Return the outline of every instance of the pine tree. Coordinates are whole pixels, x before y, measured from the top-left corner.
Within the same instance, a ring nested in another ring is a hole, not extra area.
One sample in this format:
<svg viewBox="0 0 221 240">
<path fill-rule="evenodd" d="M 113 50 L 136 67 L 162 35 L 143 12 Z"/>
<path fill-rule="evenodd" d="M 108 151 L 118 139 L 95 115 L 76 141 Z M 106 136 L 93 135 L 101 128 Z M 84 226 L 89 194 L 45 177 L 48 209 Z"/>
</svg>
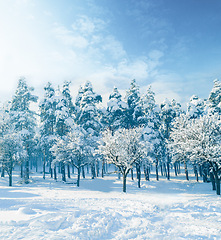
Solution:
<svg viewBox="0 0 221 240">
<path fill-rule="evenodd" d="M 102 126 L 100 122 L 100 114 L 99 110 L 97 106 L 102 100 L 101 96 L 95 93 L 91 84 L 88 80 L 80 90 L 76 100 L 77 100 L 75 105 L 78 107 L 76 111 L 77 112 L 75 120 L 77 124 L 81 126 L 85 131 L 86 136 L 85 139 L 87 139 L 87 145 L 90 146 L 91 150 L 91 156 L 87 156 L 93 159 L 91 163 L 92 174 L 92 178 L 94 178 L 96 174 L 95 173 L 95 164 L 98 164 L 97 163 L 94 158 L 92 158 L 92 154 L 96 155 L 94 151 L 98 146 L 98 142 Z"/>
<path fill-rule="evenodd" d="M 187 107 L 187 113 L 186 113 L 189 119 L 196 118 L 198 118 L 204 114 L 205 110 L 205 100 L 200 99 L 198 96 L 194 95 L 190 98 L 189 104 L 188 102 Z"/>
<path fill-rule="evenodd" d="M 115 86 L 113 90 L 109 97 L 109 101 L 107 103 L 107 110 L 105 115 L 106 125 L 110 130 L 114 132 L 116 130 L 123 127 L 126 127 L 125 120 L 126 122 L 126 113 L 127 107 L 126 103 L 122 101 L 122 97 L 117 88 Z"/>
<path fill-rule="evenodd" d="M 72 99 L 71 98 L 69 88 L 69 84 L 64 83 L 63 87 L 63 91 L 60 91 L 60 89 L 57 90 L 56 97 L 56 109 L 55 114 L 56 118 L 55 127 L 55 133 L 56 137 L 55 140 L 55 144 L 61 146 L 61 143 L 66 145 L 67 140 L 67 136 L 68 134 L 71 130 L 74 124 L 73 109 Z M 68 176 L 70 177 L 69 172 L 70 174 L 70 167 L 69 169 L 70 159 L 60 158 L 61 159 L 57 158 L 55 159 L 58 160 L 61 165 L 62 181 L 66 181 L 65 166 L 66 164 L 68 168 Z"/>
<path fill-rule="evenodd" d="M 148 174 L 148 170 L 149 166 L 152 161 L 155 163 L 156 169 L 156 179 L 159 180 L 158 169 L 159 165 L 162 164 L 163 155 L 165 150 L 165 145 L 163 140 L 163 136 L 160 130 L 160 124 L 159 108 L 156 103 L 155 100 L 155 95 L 153 91 L 151 90 L 151 86 L 149 86 L 146 93 L 141 99 L 141 103 L 142 107 L 143 115 L 140 119 L 140 122 L 143 123 L 144 129 L 143 133 L 144 139 L 144 141 L 151 143 L 151 148 L 150 148 L 148 153 L 148 157 L 144 163 L 146 179 L 150 178 L 149 177 Z"/>
<path fill-rule="evenodd" d="M 46 162 L 48 162 L 49 166 L 49 171 L 51 174 L 51 178 L 52 176 L 52 172 L 51 163 L 53 159 L 50 149 L 53 145 L 55 142 L 55 133 L 56 117 L 55 113 L 56 109 L 56 104 L 55 91 L 51 83 L 49 83 L 45 86 L 44 91 L 45 89 L 45 94 L 43 99 L 40 103 L 39 107 L 40 111 L 40 122 L 41 120 L 40 127 L 40 144 L 43 154 L 43 178 L 45 178 L 45 170 Z M 55 179 L 56 177 L 56 172 L 55 174 Z"/>
<path fill-rule="evenodd" d="M 209 101 L 209 106 L 211 110 L 212 113 L 217 113 L 221 114 L 221 82 L 217 79 L 214 80 L 214 85 L 212 90 L 211 91 L 208 99 Z"/>
<path fill-rule="evenodd" d="M 37 97 L 31 94 L 31 92 L 35 89 L 28 87 L 28 86 L 24 78 L 23 78 L 19 80 L 17 88 L 12 100 L 10 110 L 10 116 L 11 124 L 15 126 L 14 127 L 15 132 L 19 134 L 22 138 L 23 145 L 25 148 L 27 152 L 27 156 L 24 160 L 25 166 L 25 173 L 24 178 L 26 183 L 28 182 L 29 176 L 29 161 L 31 157 L 32 153 L 32 149 L 34 148 L 34 140 L 36 121 L 35 117 L 34 112 L 30 110 L 30 104 L 33 102 L 37 102 Z M 21 170 L 23 170 L 22 167 L 22 163 L 21 166 Z"/>
<path fill-rule="evenodd" d="M 1 109 L 0 122 L 0 160 L 2 171 L 2 177 L 4 176 L 4 172 L 5 170 L 8 174 L 9 178 L 9 186 L 12 186 L 12 175 L 14 166 L 23 158 L 26 158 L 27 153 L 22 143 L 20 133 L 15 131 L 14 126 L 15 125 L 11 124 L 9 112 L 7 106 L 5 106 Z"/>
<path fill-rule="evenodd" d="M 161 113 L 160 111 L 161 123 L 161 131 L 165 140 L 167 141 L 169 139 L 171 130 L 171 125 L 174 119 L 179 116 L 182 112 L 181 107 L 182 106 L 173 99 L 171 102 L 167 99 L 160 105 Z M 170 177 L 170 166 L 171 160 L 170 158 L 168 149 L 167 148 L 165 153 L 166 159 L 166 166 L 167 170 L 166 175 L 169 181 Z"/>
<path fill-rule="evenodd" d="M 138 120 L 142 115 L 142 110 L 140 104 L 139 106 L 140 95 L 139 88 L 137 84 L 136 83 L 135 79 L 131 81 L 130 88 L 126 93 L 126 102 L 128 106 L 127 113 L 127 128 L 131 128 L 139 126 L 139 122 Z"/>
</svg>

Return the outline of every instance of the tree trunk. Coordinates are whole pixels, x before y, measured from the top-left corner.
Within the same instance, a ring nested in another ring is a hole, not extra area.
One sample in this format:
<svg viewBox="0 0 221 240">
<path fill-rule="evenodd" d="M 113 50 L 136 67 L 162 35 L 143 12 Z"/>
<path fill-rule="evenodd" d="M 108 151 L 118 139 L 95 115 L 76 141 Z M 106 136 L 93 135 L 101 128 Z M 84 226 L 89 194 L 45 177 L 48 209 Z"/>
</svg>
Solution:
<svg viewBox="0 0 221 240">
<path fill-rule="evenodd" d="M 29 178 L 29 157 L 27 157 L 25 163 L 25 183 L 27 184 L 29 181 L 28 182 Z"/>
<path fill-rule="evenodd" d="M 174 168 L 175 176 L 177 176 L 177 162 L 174 162 Z"/>
<path fill-rule="evenodd" d="M 4 177 L 5 175 L 5 169 L 2 167 L 1 177 Z"/>
<path fill-rule="evenodd" d="M 189 180 L 188 174 L 187 163 L 186 165 L 186 160 L 184 160 L 184 165 L 186 177 L 186 180 Z"/>
<path fill-rule="evenodd" d="M 23 178 L 23 163 L 21 163 L 20 173 L 20 177 Z"/>
<path fill-rule="evenodd" d="M 65 170 L 65 166 L 64 162 L 61 162 L 61 169 L 62 177 L 62 181 L 66 182 L 66 177 Z"/>
<path fill-rule="evenodd" d="M 126 192 L 126 177 L 127 177 L 125 172 L 123 172 L 123 192 Z"/>
<path fill-rule="evenodd" d="M 12 173 L 10 173 L 9 176 L 9 186 L 12 186 Z"/>
<path fill-rule="evenodd" d="M 178 164 L 177 173 L 180 174 L 181 173 L 180 166 L 180 162 L 178 162 Z"/>
<path fill-rule="evenodd" d="M 71 178 L 70 173 L 70 165 L 68 163 L 67 168 L 68 179 L 69 178 Z"/>
<path fill-rule="evenodd" d="M 133 169 L 131 167 L 131 179 L 134 180 L 133 173 Z"/>
<path fill-rule="evenodd" d="M 105 171 L 105 162 L 103 158 L 102 163 L 102 179 L 104 177 Z"/>
<path fill-rule="evenodd" d="M 99 177 L 99 169 L 100 171 L 99 161 L 97 161 L 96 164 L 96 177 Z"/>
<path fill-rule="evenodd" d="M 212 184 L 212 190 L 216 190 L 216 187 L 214 175 L 211 171 L 210 173 L 210 180 Z"/>
<path fill-rule="evenodd" d="M 94 162 L 92 163 L 91 164 L 91 169 L 92 179 L 94 179 L 96 175 L 95 172 L 95 166 Z"/>
<path fill-rule="evenodd" d="M 148 166 L 146 170 L 147 175 L 147 179 L 145 180 L 149 181 L 150 179 L 150 168 Z"/>
<path fill-rule="evenodd" d="M 79 166 L 77 169 L 78 174 L 77 175 L 77 187 L 79 187 L 80 181 L 80 172 L 81 168 Z"/>
<path fill-rule="evenodd" d="M 217 171 L 214 171 L 214 174 L 216 186 L 216 191 L 217 195 L 220 195 L 220 181 Z"/>
<path fill-rule="evenodd" d="M 167 179 L 170 180 L 170 164 L 168 160 L 167 165 Z"/>
<path fill-rule="evenodd" d="M 57 180 L 57 175 L 56 168 L 56 164 L 54 167 L 54 180 Z"/>
<path fill-rule="evenodd" d="M 156 180 L 159 181 L 158 167 L 158 159 L 156 157 L 156 166 L 155 164 L 156 170 Z"/>
<path fill-rule="evenodd" d="M 12 186 L 12 169 L 13 171 L 12 158 L 10 162 L 9 175 L 9 186 Z"/>
<path fill-rule="evenodd" d="M 198 172 L 197 167 L 198 166 L 194 165 L 194 173 L 196 177 L 196 178 L 197 183 L 199 179 L 198 176 Z"/>
<path fill-rule="evenodd" d="M 203 175 L 202 171 L 202 167 L 203 166 L 199 165 L 199 173 L 201 178 Z"/>
<path fill-rule="evenodd" d="M 46 163 L 45 154 L 43 154 L 43 179 L 45 179 Z"/>
<path fill-rule="evenodd" d="M 141 184 L 141 173 L 140 164 L 137 164 L 137 174 L 138 184 L 138 188 L 142 187 L 141 186 L 140 182 Z"/>
</svg>

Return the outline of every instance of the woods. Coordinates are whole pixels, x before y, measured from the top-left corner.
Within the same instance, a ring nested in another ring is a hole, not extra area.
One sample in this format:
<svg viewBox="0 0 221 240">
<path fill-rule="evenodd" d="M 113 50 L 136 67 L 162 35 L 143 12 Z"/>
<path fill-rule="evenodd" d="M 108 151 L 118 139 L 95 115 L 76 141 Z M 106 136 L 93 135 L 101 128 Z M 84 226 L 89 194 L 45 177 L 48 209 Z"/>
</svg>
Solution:
<svg viewBox="0 0 221 240">
<path fill-rule="evenodd" d="M 19 166 L 21 178 L 24 183 L 28 183 L 30 168 L 35 167 L 36 171 L 41 171 L 45 180 L 47 167 L 51 178 L 57 180 L 61 173 L 61 179 L 65 182 L 67 177 L 71 179 L 71 172 L 77 170 L 77 186 L 80 187 L 80 176 L 85 177 L 85 166 L 93 179 L 99 176 L 105 177 L 107 171 L 106 166 L 112 163 L 123 178 L 123 192 L 126 192 L 126 181 L 129 171 L 131 174 L 135 170 L 139 189 L 142 175 L 145 181 L 149 179 L 150 168 L 155 168 L 156 180 L 160 181 L 160 175 L 166 176 L 170 181 L 171 170 L 174 169 L 176 177 L 179 173 L 180 163 L 184 165 L 186 180 L 188 180 L 188 167 L 191 166 L 194 171 L 197 182 L 201 176 L 204 182 L 210 181 L 214 190 L 220 196 L 221 160 L 221 152 L 220 148 L 221 138 L 221 124 L 220 120 L 221 106 L 221 84 L 218 80 L 214 80 L 214 86 L 209 95 L 208 99 L 201 99 L 197 96 L 192 96 L 188 102 L 186 111 L 174 100 L 166 100 L 160 104 L 156 104 L 154 91 L 149 86 L 143 96 L 135 80 L 131 81 L 130 87 L 123 97 L 116 87 L 109 96 L 106 106 L 102 105 L 102 96 L 94 92 L 93 87 L 89 81 L 79 88 L 75 101 L 73 100 L 69 82 L 64 82 L 62 88 L 55 89 L 51 83 L 47 83 L 44 89 L 44 96 L 40 99 L 32 93 L 34 89 L 28 86 L 26 80 L 23 78 L 18 81 L 18 85 L 15 93 L 11 100 L 2 105 L 0 117 L 0 162 L 1 176 L 4 177 L 6 171 L 9 177 L 9 186 L 12 186 L 13 169 Z M 33 102 L 36 107 L 31 107 Z"/>
</svg>

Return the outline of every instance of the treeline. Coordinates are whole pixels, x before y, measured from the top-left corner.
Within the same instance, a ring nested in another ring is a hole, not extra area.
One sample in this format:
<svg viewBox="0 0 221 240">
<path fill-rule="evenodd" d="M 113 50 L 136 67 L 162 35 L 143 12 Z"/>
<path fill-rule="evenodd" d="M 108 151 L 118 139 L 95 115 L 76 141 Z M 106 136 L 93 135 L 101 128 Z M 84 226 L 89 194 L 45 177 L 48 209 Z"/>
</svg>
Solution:
<svg viewBox="0 0 221 240">
<path fill-rule="evenodd" d="M 118 89 L 114 88 L 107 103 L 107 107 L 102 107 L 102 96 L 95 93 L 90 82 L 86 82 L 79 90 L 74 102 L 70 90 L 70 82 L 64 82 L 62 88 L 55 89 L 51 82 L 44 87 L 44 97 L 38 101 L 38 97 L 33 94 L 33 88 L 28 86 L 25 79 L 20 79 L 15 93 L 11 100 L 4 104 L 1 109 L 0 120 L 0 169 L 3 178 L 6 171 L 9 177 L 9 186 L 12 186 L 12 177 L 15 166 L 19 166 L 21 177 L 25 183 L 29 182 L 30 165 L 35 167 L 37 171 L 40 162 L 44 179 L 46 175 L 46 166 L 48 167 L 50 176 L 56 180 L 58 176 L 58 172 L 61 173 L 62 181 L 66 181 L 66 177 L 70 177 L 71 169 L 77 169 L 77 187 L 80 183 L 80 176 L 85 176 L 84 170 L 85 166 L 90 170 L 92 178 L 98 177 L 99 173 L 104 177 L 107 163 L 112 163 L 123 177 L 123 191 L 126 192 L 126 176 L 135 169 L 139 188 L 142 170 L 146 180 L 149 180 L 150 168 L 154 165 L 156 172 L 156 179 L 159 180 L 159 172 L 169 180 L 172 165 L 177 176 L 180 171 L 180 163 L 184 164 L 187 181 L 189 179 L 187 166 L 192 164 L 197 181 L 201 175 L 204 182 L 211 181 L 213 189 L 220 195 L 221 162 L 221 124 L 220 120 L 221 108 L 221 84 L 218 80 L 214 80 L 214 86 L 209 95 L 208 99 L 201 99 L 196 96 L 191 97 L 186 112 L 182 110 L 181 105 L 174 100 L 170 101 L 166 99 L 162 104 L 156 104 L 154 94 L 150 86 L 142 96 L 135 80 L 131 81 L 130 87 L 123 98 Z M 32 111 L 30 107 L 33 101 L 38 103 L 38 111 Z"/>
</svg>

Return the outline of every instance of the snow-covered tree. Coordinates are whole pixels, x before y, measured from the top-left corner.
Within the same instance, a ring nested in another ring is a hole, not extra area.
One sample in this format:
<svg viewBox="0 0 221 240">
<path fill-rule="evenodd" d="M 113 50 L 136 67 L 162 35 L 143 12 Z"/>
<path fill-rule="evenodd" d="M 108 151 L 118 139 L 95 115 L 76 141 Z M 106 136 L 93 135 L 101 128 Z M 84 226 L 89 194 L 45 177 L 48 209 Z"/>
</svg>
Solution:
<svg viewBox="0 0 221 240">
<path fill-rule="evenodd" d="M 132 129 L 119 129 L 114 132 L 107 130 L 103 132 L 102 144 L 100 146 L 100 150 L 101 152 L 108 162 L 113 164 L 118 167 L 123 176 L 123 192 L 126 192 L 126 179 L 129 172 L 133 167 L 135 163 L 147 155 L 147 148 L 143 141 L 141 141 L 142 135 L 142 128 L 134 128 Z"/>
<path fill-rule="evenodd" d="M 46 160 L 49 164 L 49 171 L 51 174 L 51 178 L 52 176 L 52 172 L 51 163 L 53 159 L 52 160 L 52 155 L 50 151 L 50 149 L 53 145 L 55 142 L 55 131 L 56 117 L 55 113 L 56 109 L 56 104 L 55 91 L 51 83 L 49 83 L 45 86 L 44 91 L 45 89 L 45 94 L 42 100 L 39 105 L 40 115 L 40 147 L 43 153 L 43 178 L 45 178 L 45 168 Z M 54 176 L 56 179 L 56 173 L 54 169 Z"/>
<path fill-rule="evenodd" d="M 219 113 L 220 115 L 221 111 L 221 82 L 217 79 L 214 80 L 214 85 L 212 90 L 211 91 L 208 99 L 209 101 L 209 106 L 212 113 Z"/>
<path fill-rule="evenodd" d="M 55 114 L 56 118 L 55 127 L 55 142 L 54 144 L 62 146 L 61 145 L 60 143 L 65 143 L 67 140 L 67 136 L 70 131 L 71 131 L 74 124 L 73 107 L 72 109 L 71 98 L 68 88 L 68 86 L 70 86 L 65 83 L 63 87 L 63 91 L 61 93 L 60 89 L 57 90 L 55 98 L 56 98 L 56 107 Z M 68 159 L 62 158 L 57 158 L 57 159 L 61 165 L 62 180 L 66 182 L 65 168 L 65 164 L 70 162 L 66 160 Z M 68 169 L 68 175 L 70 178 L 70 169 L 69 164 L 67 165 Z"/>
<path fill-rule="evenodd" d="M 187 115 L 189 119 L 196 118 L 198 118 L 204 114 L 205 106 L 205 100 L 200 99 L 198 96 L 194 95 L 190 98 L 188 105 L 187 103 L 187 110 L 186 115 Z"/>
<path fill-rule="evenodd" d="M 92 84 L 88 81 L 84 85 L 81 89 L 80 87 L 79 93 L 76 100 L 77 112 L 75 121 L 79 125 L 85 130 L 85 139 L 87 139 L 87 143 L 86 144 L 91 147 L 91 153 L 95 155 L 95 150 L 98 146 L 98 142 L 100 135 L 100 131 L 102 127 L 101 123 L 100 122 L 100 113 L 97 105 L 102 101 L 102 99 L 100 95 L 96 94 L 93 90 Z M 95 167 L 96 161 L 94 158 L 91 162 L 92 178 L 94 178 L 96 174 L 95 173 Z"/>
<path fill-rule="evenodd" d="M 140 98 L 140 94 L 139 87 L 136 83 L 135 79 L 131 81 L 131 82 L 129 90 L 126 91 L 126 97 L 125 97 L 127 105 L 128 105 L 127 112 L 127 128 L 131 128 L 136 127 L 140 125 L 138 119 L 141 115 L 142 117 L 142 110 L 140 105 L 139 104 Z"/>
<path fill-rule="evenodd" d="M 2 169 L 3 173 L 5 170 L 8 174 L 9 178 L 9 186 L 12 186 L 12 175 L 14 166 L 22 159 L 26 157 L 26 153 L 27 153 L 22 143 L 22 140 L 20 134 L 15 131 L 14 127 L 15 126 L 10 124 L 10 117 L 8 109 L 7 110 L 8 106 L 4 106 L 1 110 L 0 119 L 0 162 Z"/>
<path fill-rule="evenodd" d="M 211 174 L 211 179 L 212 183 L 216 183 L 217 194 L 221 195 L 220 194 L 220 188 L 221 166 L 221 151 L 220 147 L 221 139 L 221 126 L 220 117 L 218 114 L 212 115 L 207 114 L 197 119 L 192 119 L 187 121 L 187 118 L 182 117 L 178 118 L 174 125 L 172 132 L 170 136 L 171 140 L 170 144 L 174 150 L 174 154 L 179 158 L 187 158 L 194 164 L 201 164 L 208 162 L 210 166 Z M 215 184 L 213 186 L 215 189 Z"/>
<path fill-rule="evenodd" d="M 113 92 L 110 94 L 109 99 L 107 103 L 107 110 L 105 116 L 106 125 L 110 130 L 114 131 L 120 128 L 125 127 L 126 127 L 125 123 L 126 119 L 126 112 L 127 106 L 125 102 L 123 100 L 122 102 L 122 97 L 117 88 L 115 87 L 114 86 Z"/>
<path fill-rule="evenodd" d="M 182 112 L 181 107 L 181 105 L 174 100 L 170 101 L 167 98 L 160 106 L 161 110 L 160 114 L 161 120 L 161 131 L 165 140 L 168 140 L 170 135 L 171 129 L 171 125 L 175 117 L 179 116 Z M 167 172 L 166 174 L 169 181 L 170 178 L 170 165 L 171 161 L 168 150 L 166 148 L 165 156 L 166 155 Z"/>
<path fill-rule="evenodd" d="M 172 124 L 171 130 L 170 137 L 168 140 L 168 147 L 170 150 L 170 154 L 172 155 L 172 159 L 174 163 L 180 162 L 184 163 L 185 172 L 186 176 L 186 180 L 189 180 L 187 165 L 187 164 L 190 159 L 190 155 L 191 153 L 189 147 L 189 139 L 190 141 L 189 130 L 191 121 L 189 120 L 189 116 L 185 115 L 186 114 L 181 114 L 180 116 L 175 118 L 175 120 Z"/>
<path fill-rule="evenodd" d="M 31 93 L 34 89 L 29 87 L 28 86 L 25 79 L 23 78 L 19 80 L 17 88 L 14 96 L 13 96 L 10 108 L 10 124 L 15 126 L 14 127 L 14 131 L 20 135 L 22 140 L 23 145 L 25 148 L 27 152 L 27 157 L 25 157 L 23 162 L 25 163 L 25 182 L 27 182 L 29 178 L 29 161 L 32 154 L 32 150 L 34 146 L 34 140 L 36 121 L 34 113 L 30 108 L 30 104 L 37 101 L 37 97 L 35 96 Z M 23 167 L 21 164 L 21 171 Z"/>
</svg>

